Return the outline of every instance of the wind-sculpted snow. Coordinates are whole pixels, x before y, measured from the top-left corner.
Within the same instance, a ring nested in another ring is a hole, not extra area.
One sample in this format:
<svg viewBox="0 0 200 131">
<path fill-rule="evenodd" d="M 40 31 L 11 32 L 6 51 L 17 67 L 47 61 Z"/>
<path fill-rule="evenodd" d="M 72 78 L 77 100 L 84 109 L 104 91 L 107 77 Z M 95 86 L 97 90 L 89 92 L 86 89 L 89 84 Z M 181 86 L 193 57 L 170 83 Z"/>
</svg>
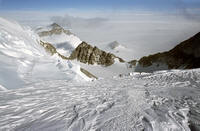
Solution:
<svg viewBox="0 0 200 131">
<path fill-rule="evenodd" d="M 0 18 L 0 68 L 0 84 L 5 87 L 8 88 L 16 88 L 21 87 L 25 83 L 22 79 L 26 73 L 30 72 L 31 71 L 34 64 L 34 61 L 38 59 L 43 56 L 44 56 L 45 52 L 40 46 L 37 42 L 37 36 L 35 36 L 33 32 L 28 28 L 23 27 L 18 24 L 15 22 L 11 22 L 6 20 L 2 18 Z"/>
<path fill-rule="evenodd" d="M 151 73 L 132 73 L 108 79 L 102 79 L 91 82 L 80 82 L 80 83 L 61 80 L 42 81 L 30 84 L 25 88 L 14 90 L 0 92 L 0 130 L 17 131 L 67 131 L 96 131 L 100 130 L 105 131 L 136 131 L 140 130 L 151 131 L 184 131 L 194 130 L 198 131 L 200 128 L 200 96 L 199 98 L 200 89 L 199 85 L 200 83 L 199 79 L 200 69 L 188 70 L 182 71 L 178 70 L 174 71 L 166 71 Z"/>
</svg>

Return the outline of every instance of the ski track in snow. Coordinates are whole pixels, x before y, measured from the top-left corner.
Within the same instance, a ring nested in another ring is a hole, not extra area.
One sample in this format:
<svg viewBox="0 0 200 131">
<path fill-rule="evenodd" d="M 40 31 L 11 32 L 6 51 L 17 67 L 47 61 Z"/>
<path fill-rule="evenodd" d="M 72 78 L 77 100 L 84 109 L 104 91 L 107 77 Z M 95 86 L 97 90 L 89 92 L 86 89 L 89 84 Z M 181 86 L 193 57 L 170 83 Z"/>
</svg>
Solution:
<svg viewBox="0 0 200 131">
<path fill-rule="evenodd" d="M 198 131 L 200 128 L 200 89 L 200 69 L 195 70 L 177 71 L 164 71 L 156 72 L 151 74 L 147 73 L 132 73 L 129 75 L 125 75 L 122 77 L 116 77 L 108 79 L 103 79 L 92 82 L 81 82 L 79 83 L 69 82 L 62 80 L 56 80 L 33 83 L 24 88 L 14 90 L 2 91 L 0 93 L 0 130 L 3 131 L 80 131 L 124 131 L 145 130 L 149 131 L 153 130 L 157 131 L 174 130 L 178 131 L 191 130 Z"/>
</svg>

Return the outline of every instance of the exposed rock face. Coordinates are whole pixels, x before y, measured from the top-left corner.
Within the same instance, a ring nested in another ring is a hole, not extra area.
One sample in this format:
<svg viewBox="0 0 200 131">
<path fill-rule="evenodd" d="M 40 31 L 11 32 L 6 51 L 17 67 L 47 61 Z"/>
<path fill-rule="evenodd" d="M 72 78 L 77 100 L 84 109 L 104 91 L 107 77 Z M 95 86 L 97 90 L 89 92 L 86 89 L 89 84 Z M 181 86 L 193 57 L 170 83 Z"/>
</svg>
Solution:
<svg viewBox="0 0 200 131">
<path fill-rule="evenodd" d="M 67 57 L 62 55 L 58 52 L 57 51 L 55 47 L 51 44 L 46 42 L 40 41 L 40 45 L 42 45 L 49 54 L 50 52 L 50 55 L 53 55 L 57 53 L 58 55 L 59 56 L 63 59 L 67 60 L 71 60 Z"/>
<path fill-rule="evenodd" d="M 45 49 L 46 51 L 52 55 L 56 54 L 56 52 L 58 56 L 65 60 L 69 60 L 71 59 L 62 55 L 58 52 L 57 51 L 56 49 L 52 44 L 43 42 L 44 41 L 40 41 L 40 45 L 42 45 Z M 80 68 L 80 71 L 90 78 L 92 78 L 96 79 L 98 78 L 86 70 L 82 68 Z M 1 88 L 1 84 L 0 86 Z"/>
<path fill-rule="evenodd" d="M 53 54 L 57 53 L 56 49 L 52 44 L 43 42 L 44 41 L 40 41 L 40 45 L 42 45 L 45 49 L 46 51 L 52 55 L 55 55 Z"/>
<path fill-rule="evenodd" d="M 137 62 L 137 60 L 133 60 L 129 62 L 128 61 L 129 67 L 130 68 L 131 68 L 135 66 L 136 66 Z"/>
<path fill-rule="evenodd" d="M 69 35 L 73 34 L 68 30 L 66 30 L 59 25 L 55 23 L 54 23 L 50 25 L 51 30 L 38 32 L 38 35 L 41 37 L 54 35 L 52 34 L 59 34 L 64 33 L 68 35 Z M 39 28 L 38 30 L 40 30 Z"/>
<path fill-rule="evenodd" d="M 142 67 L 147 67 L 152 65 L 154 63 L 163 63 L 167 65 L 169 69 L 174 69 L 181 68 L 186 69 L 199 68 L 200 66 L 200 33 L 197 34 L 189 39 L 182 42 L 169 51 L 152 55 L 146 56 L 142 58 L 138 61 L 140 65 L 144 66 Z"/>
<path fill-rule="evenodd" d="M 124 62 L 124 60 L 120 58 L 115 56 L 116 55 L 109 53 L 105 53 L 107 52 L 103 51 L 96 47 L 93 47 L 85 42 L 82 42 L 72 53 L 70 57 L 70 59 L 76 59 L 83 63 L 85 63 L 92 64 L 92 65 L 96 63 L 96 64 L 101 65 L 108 66 L 112 65 L 115 61 L 116 57 L 120 62 Z"/>
</svg>

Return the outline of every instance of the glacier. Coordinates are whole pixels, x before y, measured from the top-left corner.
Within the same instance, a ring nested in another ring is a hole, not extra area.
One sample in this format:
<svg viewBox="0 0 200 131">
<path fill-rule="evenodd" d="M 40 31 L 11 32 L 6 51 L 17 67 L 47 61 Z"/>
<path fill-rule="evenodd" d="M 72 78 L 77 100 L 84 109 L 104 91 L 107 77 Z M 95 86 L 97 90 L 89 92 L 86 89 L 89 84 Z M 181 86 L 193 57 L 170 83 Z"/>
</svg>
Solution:
<svg viewBox="0 0 200 131">
<path fill-rule="evenodd" d="M 157 71 L 152 73 L 134 72 L 129 69 L 124 71 L 121 67 L 126 65 L 115 65 L 110 68 L 110 72 L 121 69 L 122 74 L 118 75 L 114 73 L 110 75 L 109 71 L 100 72 L 102 76 L 109 76 L 100 78 L 97 80 L 92 80 L 80 71 L 81 64 L 75 61 L 63 60 L 56 54 L 52 56 L 47 53 L 43 47 L 39 44 L 40 38 L 31 28 L 22 26 L 16 22 L 6 20 L 0 17 L 0 131 L 115 131 L 192 131 L 196 131 L 200 130 L 200 69 L 182 70 L 173 70 Z M 102 67 L 95 66 L 95 68 L 90 67 L 89 69 L 99 71 L 103 71 Z"/>
</svg>

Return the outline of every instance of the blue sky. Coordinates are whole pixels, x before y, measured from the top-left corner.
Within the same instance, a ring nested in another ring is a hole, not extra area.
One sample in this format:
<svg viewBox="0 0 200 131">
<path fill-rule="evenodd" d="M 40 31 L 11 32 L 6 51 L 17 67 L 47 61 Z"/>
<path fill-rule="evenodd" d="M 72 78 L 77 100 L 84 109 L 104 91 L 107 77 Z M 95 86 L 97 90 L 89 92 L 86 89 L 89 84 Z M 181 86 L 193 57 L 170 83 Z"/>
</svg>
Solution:
<svg viewBox="0 0 200 131">
<path fill-rule="evenodd" d="M 62 10 L 71 8 L 78 9 L 82 9 L 86 10 L 93 9 L 136 9 L 157 10 L 169 10 L 179 8 L 200 8 L 200 0 L 0 0 L 0 10 Z"/>
</svg>

